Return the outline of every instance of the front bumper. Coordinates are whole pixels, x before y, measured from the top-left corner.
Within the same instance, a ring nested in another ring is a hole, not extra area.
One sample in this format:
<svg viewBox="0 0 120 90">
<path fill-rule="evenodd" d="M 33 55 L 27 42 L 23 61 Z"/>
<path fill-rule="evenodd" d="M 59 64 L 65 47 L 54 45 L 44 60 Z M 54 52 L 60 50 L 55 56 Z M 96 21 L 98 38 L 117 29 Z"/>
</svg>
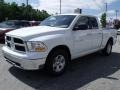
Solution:
<svg viewBox="0 0 120 90">
<path fill-rule="evenodd" d="M 7 62 L 8 62 L 14 66 L 20 68 L 20 69 L 29 70 L 37 70 L 43 67 L 45 63 L 46 59 L 47 58 L 33 59 L 27 59 L 12 55 L 12 54 L 7 51 L 4 50 L 4 48 L 2 49 L 3 53 L 3 54 Z"/>
</svg>

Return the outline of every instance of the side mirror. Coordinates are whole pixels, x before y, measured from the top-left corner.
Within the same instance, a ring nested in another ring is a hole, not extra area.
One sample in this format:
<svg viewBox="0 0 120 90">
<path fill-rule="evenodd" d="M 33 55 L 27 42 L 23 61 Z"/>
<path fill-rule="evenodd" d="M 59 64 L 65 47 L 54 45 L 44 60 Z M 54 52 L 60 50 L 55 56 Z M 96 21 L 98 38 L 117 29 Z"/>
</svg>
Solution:
<svg viewBox="0 0 120 90">
<path fill-rule="evenodd" d="M 78 24 L 80 25 L 75 25 L 74 30 L 73 28 L 74 31 L 79 30 L 84 30 L 88 29 L 88 28 L 87 24 Z"/>
</svg>

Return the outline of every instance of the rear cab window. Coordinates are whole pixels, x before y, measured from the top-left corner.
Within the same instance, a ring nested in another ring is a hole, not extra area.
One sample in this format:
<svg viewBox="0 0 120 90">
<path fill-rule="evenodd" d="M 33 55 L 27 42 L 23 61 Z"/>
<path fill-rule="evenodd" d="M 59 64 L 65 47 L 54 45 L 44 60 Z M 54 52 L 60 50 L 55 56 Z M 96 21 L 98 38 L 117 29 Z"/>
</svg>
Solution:
<svg viewBox="0 0 120 90">
<path fill-rule="evenodd" d="M 99 28 L 98 25 L 97 19 L 94 17 L 89 17 L 89 29 L 98 29 Z"/>
</svg>

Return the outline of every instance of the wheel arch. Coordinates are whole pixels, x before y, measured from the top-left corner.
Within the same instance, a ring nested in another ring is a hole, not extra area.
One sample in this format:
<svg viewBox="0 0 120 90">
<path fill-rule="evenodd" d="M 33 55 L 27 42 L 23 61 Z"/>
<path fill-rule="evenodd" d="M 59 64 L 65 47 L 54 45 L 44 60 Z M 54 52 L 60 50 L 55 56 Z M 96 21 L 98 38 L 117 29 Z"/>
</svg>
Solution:
<svg viewBox="0 0 120 90">
<path fill-rule="evenodd" d="M 68 54 L 70 58 L 69 58 L 71 61 L 71 53 L 69 47 L 65 45 L 59 45 L 54 47 L 50 50 L 50 51 L 47 57 L 48 58 L 52 53 L 53 52 L 57 50 L 61 50 L 59 49 L 64 50 L 68 53 Z"/>
</svg>

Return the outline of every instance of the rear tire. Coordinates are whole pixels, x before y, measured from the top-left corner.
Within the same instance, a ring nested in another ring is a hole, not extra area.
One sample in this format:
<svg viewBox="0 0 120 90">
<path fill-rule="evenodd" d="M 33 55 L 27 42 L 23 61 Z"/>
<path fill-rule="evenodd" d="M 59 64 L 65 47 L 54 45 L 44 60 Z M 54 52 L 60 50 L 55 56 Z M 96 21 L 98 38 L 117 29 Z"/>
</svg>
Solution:
<svg viewBox="0 0 120 90">
<path fill-rule="evenodd" d="M 111 54 L 112 50 L 112 45 L 113 47 L 112 41 L 109 40 L 106 46 L 102 51 L 102 54 L 106 56 L 109 56 Z"/>
<path fill-rule="evenodd" d="M 55 50 L 51 52 L 48 57 L 46 62 L 46 66 L 45 67 L 48 73 L 52 75 L 56 76 L 60 75 L 64 73 L 68 65 L 69 57 L 68 53 L 64 50 Z"/>
</svg>

